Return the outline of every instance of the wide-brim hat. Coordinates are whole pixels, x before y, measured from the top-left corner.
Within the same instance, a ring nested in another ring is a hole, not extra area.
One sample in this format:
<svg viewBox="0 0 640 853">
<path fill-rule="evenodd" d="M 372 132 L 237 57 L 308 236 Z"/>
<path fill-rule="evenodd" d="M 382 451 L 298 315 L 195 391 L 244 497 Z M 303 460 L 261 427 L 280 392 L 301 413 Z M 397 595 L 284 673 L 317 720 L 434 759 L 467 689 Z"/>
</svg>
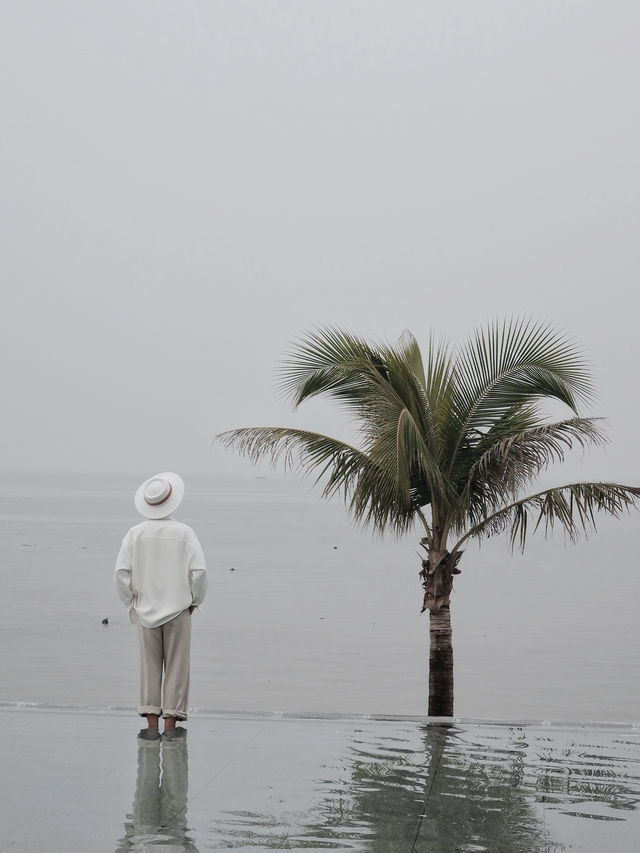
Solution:
<svg viewBox="0 0 640 853">
<path fill-rule="evenodd" d="M 185 487 L 182 478 L 174 472 L 163 472 L 148 479 L 140 485 L 136 492 L 134 500 L 136 508 L 144 517 L 151 519 L 160 519 L 170 515 L 178 508 L 184 496 Z"/>
</svg>

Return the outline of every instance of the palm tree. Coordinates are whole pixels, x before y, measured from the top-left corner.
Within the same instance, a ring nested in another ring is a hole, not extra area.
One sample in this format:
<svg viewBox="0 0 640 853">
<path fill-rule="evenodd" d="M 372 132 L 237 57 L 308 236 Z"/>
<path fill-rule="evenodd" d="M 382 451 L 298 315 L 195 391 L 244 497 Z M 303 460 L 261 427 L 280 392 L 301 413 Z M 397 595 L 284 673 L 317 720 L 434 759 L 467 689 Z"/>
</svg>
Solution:
<svg viewBox="0 0 640 853">
<path fill-rule="evenodd" d="M 281 369 L 281 389 L 297 406 L 310 397 L 326 394 L 344 406 L 355 419 L 359 434 L 358 446 L 315 432 L 285 427 L 256 427 L 232 430 L 218 435 L 219 441 L 255 461 L 265 457 L 306 474 L 314 474 L 325 497 L 341 494 L 353 519 L 379 533 L 406 534 L 416 523 L 421 524 L 423 605 L 430 615 L 429 716 L 453 716 L 453 662 L 450 597 L 465 542 L 508 531 L 511 544 L 524 548 L 528 531 L 541 527 L 547 534 L 558 524 L 572 541 L 594 527 L 597 510 L 617 517 L 636 503 L 640 489 L 608 482 L 574 483 L 522 496 L 535 478 L 552 462 L 562 462 L 566 451 L 573 446 L 601 445 L 606 441 L 597 419 L 578 415 L 578 406 L 592 399 L 592 384 L 583 358 L 576 346 L 552 326 L 520 319 L 494 323 L 473 333 L 456 351 L 431 337 L 425 362 L 414 337 L 406 332 L 394 346 L 381 341 L 370 342 L 341 329 L 326 326 L 296 341 Z M 570 410 L 569 418 L 550 423 L 540 404 L 558 400 Z"/>
</svg>

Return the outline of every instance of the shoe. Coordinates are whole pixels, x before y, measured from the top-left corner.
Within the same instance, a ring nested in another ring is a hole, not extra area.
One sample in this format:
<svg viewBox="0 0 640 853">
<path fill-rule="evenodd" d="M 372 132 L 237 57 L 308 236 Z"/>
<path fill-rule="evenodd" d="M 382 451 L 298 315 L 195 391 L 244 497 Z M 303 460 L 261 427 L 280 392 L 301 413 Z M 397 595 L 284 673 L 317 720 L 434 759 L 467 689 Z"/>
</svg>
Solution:
<svg viewBox="0 0 640 853">
<path fill-rule="evenodd" d="M 160 731 L 156 728 L 147 728 L 145 729 L 141 729 L 137 736 L 138 738 L 146 740 L 155 740 L 160 738 Z"/>
</svg>

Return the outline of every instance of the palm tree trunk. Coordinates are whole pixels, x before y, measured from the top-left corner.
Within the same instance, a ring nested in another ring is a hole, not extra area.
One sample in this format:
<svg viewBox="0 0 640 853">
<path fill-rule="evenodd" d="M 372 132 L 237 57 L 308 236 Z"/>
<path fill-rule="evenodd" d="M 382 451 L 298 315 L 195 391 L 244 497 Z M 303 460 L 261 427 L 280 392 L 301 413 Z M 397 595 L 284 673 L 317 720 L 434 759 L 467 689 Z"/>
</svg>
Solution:
<svg viewBox="0 0 640 853">
<path fill-rule="evenodd" d="M 427 551 L 428 557 L 422 560 L 422 570 L 420 574 L 424 591 L 422 612 L 428 609 L 430 614 L 429 694 L 428 709 L 428 716 L 453 716 L 454 696 L 453 654 L 450 603 L 454 575 L 461 574 L 457 566 L 462 554 L 459 550 L 452 555 L 424 538 L 420 543 Z"/>
<path fill-rule="evenodd" d="M 452 636 L 450 609 L 448 602 L 436 610 L 430 610 L 430 643 L 429 666 L 429 691 L 428 716 L 453 716 L 454 689 Z"/>
</svg>

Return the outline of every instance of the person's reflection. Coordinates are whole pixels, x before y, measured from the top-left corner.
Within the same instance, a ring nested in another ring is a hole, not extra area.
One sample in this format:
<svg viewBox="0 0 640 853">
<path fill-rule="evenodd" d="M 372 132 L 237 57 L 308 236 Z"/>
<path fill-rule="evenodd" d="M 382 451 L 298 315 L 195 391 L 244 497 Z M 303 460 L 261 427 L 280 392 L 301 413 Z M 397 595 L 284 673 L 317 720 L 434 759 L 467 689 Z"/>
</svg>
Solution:
<svg viewBox="0 0 640 853">
<path fill-rule="evenodd" d="M 184 852 L 199 853 L 193 841 L 188 835 L 186 820 L 188 784 L 188 761 L 186 729 L 177 737 L 152 740 L 138 739 L 138 762 L 136 788 L 132 812 L 125 821 L 125 835 L 116 849 L 116 853 L 136 851 L 140 853 L 149 849 L 160 850 L 170 853 Z"/>
</svg>

